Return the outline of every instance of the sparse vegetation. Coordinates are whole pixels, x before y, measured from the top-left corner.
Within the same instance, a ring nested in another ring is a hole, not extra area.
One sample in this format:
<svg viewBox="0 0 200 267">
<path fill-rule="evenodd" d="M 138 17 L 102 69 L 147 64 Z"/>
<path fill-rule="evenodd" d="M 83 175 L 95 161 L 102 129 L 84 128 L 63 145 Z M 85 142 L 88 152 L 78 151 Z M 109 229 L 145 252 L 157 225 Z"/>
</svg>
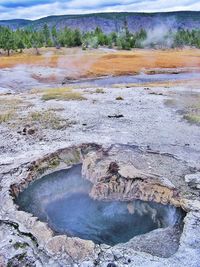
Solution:
<svg viewBox="0 0 200 267">
<path fill-rule="evenodd" d="M 0 109 L 4 108 L 2 109 L 6 110 L 4 109 L 16 109 L 18 108 L 25 103 L 21 98 L 18 98 L 13 96 L 9 97 L 6 97 L 2 96 L 4 97 L 0 97 Z"/>
<path fill-rule="evenodd" d="M 30 246 L 25 242 L 16 242 L 13 246 L 16 250 L 20 249 L 24 249 L 28 246 Z"/>
<path fill-rule="evenodd" d="M 13 119 L 13 117 L 17 116 L 16 113 L 22 106 L 27 105 L 27 103 L 22 101 L 22 99 L 18 98 L 16 98 L 12 96 L 13 97 L 1 97 L 0 100 L 0 124 L 2 123 L 6 123 Z"/>
<path fill-rule="evenodd" d="M 95 93 L 100 94 L 104 94 L 105 92 L 103 89 L 99 88 L 98 87 L 95 91 Z"/>
<path fill-rule="evenodd" d="M 27 108 L 32 106 L 32 103 L 19 97 L 16 97 L 12 95 L 10 97 L 6 96 L 6 97 L 4 96 L 0 97 L 0 112 L 7 112 L 12 113 L 17 111 L 22 110 L 26 107 Z"/>
<path fill-rule="evenodd" d="M 185 119 L 189 122 L 191 123 L 200 124 L 200 113 L 199 115 L 197 114 L 186 114 L 185 116 L 184 114 L 184 119 Z"/>
<path fill-rule="evenodd" d="M 51 169 L 57 168 L 60 164 L 60 160 L 59 159 L 55 157 L 55 158 L 52 159 L 49 163 L 49 168 L 53 168 Z"/>
<path fill-rule="evenodd" d="M 193 94 L 195 95 L 185 95 L 174 98 L 168 99 L 165 101 L 165 105 L 169 106 L 170 107 L 175 107 L 179 110 L 183 117 L 183 119 L 184 119 L 191 123 L 196 124 L 200 124 L 200 98 L 198 94 Z"/>
<path fill-rule="evenodd" d="M 54 88 L 46 90 L 42 97 L 42 100 L 46 101 L 53 100 L 62 100 L 66 101 L 73 100 L 85 100 L 86 98 L 79 92 L 73 92 L 71 88 Z"/>
<path fill-rule="evenodd" d="M 3 123 L 7 122 L 11 120 L 14 114 L 13 112 L 8 112 L 0 114 L 0 124 Z"/>
<path fill-rule="evenodd" d="M 56 113 L 49 110 L 44 110 L 46 111 L 37 111 L 29 113 L 25 121 L 31 125 L 33 125 L 37 126 L 41 128 L 47 129 L 48 128 L 57 130 L 66 128 L 72 124 L 73 123 L 69 121 L 58 116 Z"/>
</svg>

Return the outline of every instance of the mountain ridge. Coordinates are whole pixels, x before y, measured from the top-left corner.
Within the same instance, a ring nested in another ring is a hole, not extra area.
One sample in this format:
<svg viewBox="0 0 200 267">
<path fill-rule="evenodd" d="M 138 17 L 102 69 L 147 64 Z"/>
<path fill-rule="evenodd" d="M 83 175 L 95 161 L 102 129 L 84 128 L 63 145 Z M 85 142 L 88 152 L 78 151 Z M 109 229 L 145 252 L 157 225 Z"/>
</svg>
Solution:
<svg viewBox="0 0 200 267">
<path fill-rule="evenodd" d="M 200 29 L 200 11 L 178 11 L 174 12 L 160 12 L 148 13 L 126 12 L 115 12 L 99 13 L 83 14 L 61 15 L 56 15 L 44 17 L 36 20 L 17 19 L 9 20 L 0 20 L 0 26 L 7 26 L 13 29 L 32 27 L 36 29 L 41 28 L 44 24 L 48 24 L 49 28 L 55 26 L 59 28 L 69 27 L 74 29 L 76 28 L 82 31 L 89 31 L 93 30 L 97 27 L 101 27 L 104 32 L 109 33 L 107 32 L 118 31 L 123 25 L 126 20 L 130 31 L 137 31 L 142 28 L 147 29 L 152 29 L 158 27 L 162 25 L 175 30 L 180 28 L 185 29 Z"/>
</svg>

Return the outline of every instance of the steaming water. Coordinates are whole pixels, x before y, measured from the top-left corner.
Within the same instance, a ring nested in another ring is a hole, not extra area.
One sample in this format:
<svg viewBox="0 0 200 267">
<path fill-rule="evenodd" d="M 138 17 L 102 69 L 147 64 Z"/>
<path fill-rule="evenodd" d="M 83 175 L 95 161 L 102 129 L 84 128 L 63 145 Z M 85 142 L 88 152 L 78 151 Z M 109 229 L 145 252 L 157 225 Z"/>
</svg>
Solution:
<svg viewBox="0 0 200 267">
<path fill-rule="evenodd" d="M 60 67 L 54 68 L 48 67 L 19 65 L 13 68 L 8 68 L 0 69 L 0 93 L 11 92 L 20 92 L 26 90 L 30 90 L 33 88 L 40 88 L 49 87 L 53 84 L 61 84 L 64 78 L 64 77 L 72 75 L 72 77 L 74 73 L 77 74 L 77 69 L 74 65 L 73 68 L 70 64 L 70 69 L 63 69 L 61 63 Z M 114 84 L 139 83 L 143 83 L 165 81 L 179 81 L 195 79 L 199 79 L 199 73 L 192 72 L 184 73 L 172 74 L 170 73 L 149 75 L 144 73 L 137 75 L 128 76 L 128 75 L 112 77 L 106 77 L 97 79 L 74 81 L 73 84 L 93 86 L 109 86 Z M 51 80 L 52 75 L 57 79 Z M 71 83 L 71 81 L 68 82 Z"/>
<path fill-rule="evenodd" d="M 155 74 L 151 75 L 142 73 L 137 75 L 130 76 L 128 75 L 116 76 L 112 77 L 112 76 L 100 78 L 101 79 L 92 79 L 87 81 L 81 81 L 75 82 L 76 84 L 92 86 L 107 86 L 115 84 L 120 84 L 133 83 L 137 84 L 142 83 L 140 84 L 152 82 L 178 81 L 191 80 L 199 79 L 199 73 L 198 73 L 192 72 L 194 73 L 184 73 L 170 74 L 172 73 L 166 74 Z"/>
<path fill-rule="evenodd" d="M 129 241 L 134 236 L 146 233 L 160 227 L 166 227 L 180 222 L 182 217 L 182 211 L 170 206 L 164 206 L 159 204 L 136 201 L 130 203 L 122 202 L 111 202 L 95 201 L 90 198 L 89 194 L 91 187 L 91 183 L 81 178 L 81 164 L 66 170 L 59 171 L 46 176 L 41 179 L 34 182 L 23 192 L 19 196 L 16 201 L 20 209 L 31 213 L 40 218 L 40 220 L 48 222 L 49 225 L 56 233 L 79 237 L 88 240 L 93 240 L 96 244 L 104 243 L 111 245 Z"/>
<path fill-rule="evenodd" d="M 12 68 L 8 68 L 0 69 L 0 93 L 9 92 L 7 91 L 16 92 L 20 92 L 26 90 L 30 90 L 37 87 L 41 88 L 50 86 L 53 82 L 49 81 L 47 83 L 38 81 L 39 78 L 47 79 L 53 75 L 59 80 L 62 81 L 63 74 L 63 70 L 56 68 L 45 67 L 37 66 L 38 67 L 33 66 L 19 65 L 17 66 Z"/>
</svg>

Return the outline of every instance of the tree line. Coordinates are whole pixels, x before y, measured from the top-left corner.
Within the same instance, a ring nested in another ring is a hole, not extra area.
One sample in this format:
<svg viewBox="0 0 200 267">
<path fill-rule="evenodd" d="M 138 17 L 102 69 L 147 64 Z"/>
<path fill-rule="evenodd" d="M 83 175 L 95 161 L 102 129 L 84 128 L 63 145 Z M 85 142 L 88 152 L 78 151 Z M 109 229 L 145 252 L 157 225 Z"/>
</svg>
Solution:
<svg viewBox="0 0 200 267">
<path fill-rule="evenodd" d="M 123 27 L 119 33 L 113 32 L 109 34 L 105 34 L 98 26 L 94 31 L 88 32 L 82 32 L 77 29 L 74 30 L 67 27 L 63 29 L 57 29 L 55 26 L 50 29 L 46 23 L 40 30 L 35 30 L 30 28 L 13 30 L 8 27 L 0 26 L 0 48 L 7 52 L 9 57 L 11 51 L 18 51 L 22 52 L 24 48 L 35 48 L 37 54 L 39 54 L 39 48 L 44 47 L 77 47 L 82 46 L 82 49 L 93 48 L 97 48 L 100 46 L 105 46 L 109 48 L 117 47 L 119 49 L 128 50 L 134 48 L 142 48 L 146 46 L 145 42 L 148 38 L 148 33 L 143 29 L 135 33 L 130 32 L 126 22 L 125 22 Z M 173 40 L 170 43 L 170 47 L 175 47 L 192 46 L 200 48 L 200 30 L 182 30 L 182 29 L 175 32 L 170 32 L 165 35 L 162 42 L 162 47 L 168 44 L 167 39 Z M 155 47 L 161 44 L 156 43 L 152 43 L 147 45 L 150 47 Z"/>
</svg>

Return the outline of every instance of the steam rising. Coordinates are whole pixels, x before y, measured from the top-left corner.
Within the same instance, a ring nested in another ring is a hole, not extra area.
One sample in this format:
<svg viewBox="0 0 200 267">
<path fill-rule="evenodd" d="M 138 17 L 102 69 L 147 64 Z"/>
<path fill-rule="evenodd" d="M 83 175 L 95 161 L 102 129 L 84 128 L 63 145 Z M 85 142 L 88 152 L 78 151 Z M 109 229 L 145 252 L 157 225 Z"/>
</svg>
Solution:
<svg viewBox="0 0 200 267">
<path fill-rule="evenodd" d="M 174 26 L 176 25 L 176 21 L 174 17 L 171 17 L 170 20 L 168 18 L 164 23 L 158 20 L 154 27 L 153 28 L 148 30 L 147 33 L 147 37 L 142 44 L 143 47 L 147 48 L 151 47 L 162 48 L 170 48 L 173 46 L 174 40 L 172 32 L 174 31 Z"/>
<path fill-rule="evenodd" d="M 95 201 L 88 196 L 93 185 L 88 181 L 81 178 L 81 166 L 79 165 L 67 170 L 60 171 L 46 176 L 30 185 L 25 191 L 21 193 L 16 201 L 20 208 L 33 214 L 42 220 L 48 222 L 52 229 L 59 233 L 63 233 L 68 235 L 92 240 L 96 243 L 104 243 L 112 245 L 129 241 L 133 236 L 144 234 L 155 229 L 171 226 L 171 227 L 180 222 L 182 218 L 182 214 L 180 210 L 170 206 L 164 206 L 160 204 L 148 202 L 143 202 L 138 200 L 129 202 L 112 202 Z"/>
</svg>

